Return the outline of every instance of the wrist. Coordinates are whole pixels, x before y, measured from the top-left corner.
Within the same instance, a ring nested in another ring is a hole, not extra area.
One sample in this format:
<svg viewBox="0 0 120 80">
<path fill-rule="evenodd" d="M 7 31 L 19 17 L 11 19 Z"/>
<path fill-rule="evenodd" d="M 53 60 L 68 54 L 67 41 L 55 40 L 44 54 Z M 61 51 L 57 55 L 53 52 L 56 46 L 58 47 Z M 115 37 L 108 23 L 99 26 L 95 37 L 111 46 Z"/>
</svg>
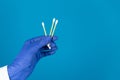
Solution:
<svg viewBox="0 0 120 80">
<path fill-rule="evenodd" d="M 15 64 L 11 64 L 7 66 L 8 72 L 8 73 L 10 80 L 18 80 L 20 79 L 16 77 L 20 74 L 20 73 L 22 70 L 21 71 L 19 67 L 21 66 Z"/>
</svg>

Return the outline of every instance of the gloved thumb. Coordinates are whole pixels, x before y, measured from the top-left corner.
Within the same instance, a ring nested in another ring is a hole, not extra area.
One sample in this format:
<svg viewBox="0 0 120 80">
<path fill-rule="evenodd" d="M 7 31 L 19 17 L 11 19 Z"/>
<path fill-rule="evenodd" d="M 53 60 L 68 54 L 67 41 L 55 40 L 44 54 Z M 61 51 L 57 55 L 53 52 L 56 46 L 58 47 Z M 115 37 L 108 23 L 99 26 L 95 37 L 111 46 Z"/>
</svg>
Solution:
<svg viewBox="0 0 120 80">
<path fill-rule="evenodd" d="M 41 37 L 41 39 L 39 43 L 39 48 L 41 48 L 45 46 L 46 45 L 51 42 L 52 38 L 48 36 L 43 36 L 45 37 Z"/>
</svg>

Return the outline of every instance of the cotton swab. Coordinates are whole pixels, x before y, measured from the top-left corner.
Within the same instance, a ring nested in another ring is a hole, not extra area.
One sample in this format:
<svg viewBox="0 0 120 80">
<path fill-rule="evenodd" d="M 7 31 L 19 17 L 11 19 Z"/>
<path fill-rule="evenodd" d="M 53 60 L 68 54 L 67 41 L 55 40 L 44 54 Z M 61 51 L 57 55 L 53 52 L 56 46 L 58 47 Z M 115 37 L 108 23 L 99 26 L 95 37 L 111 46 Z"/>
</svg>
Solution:
<svg viewBox="0 0 120 80">
<path fill-rule="evenodd" d="M 51 37 L 53 37 L 56 27 L 58 23 L 58 19 L 57 21 L 56 19 L 54 27 L 51 34 Z"/>
<path fill-rule="evenodd" d="M 54 26 L 55 22 L 55 18 L 53 18 L 52 24 L 49 35 L 51 36 Z"/>
<path fill-rule="evenodd" d="M 47 36 L 47 32 L 46 31 L 44 22 L 42 22 L 42 26 L 44 31 L 45 36 Z"/>
<path fill-rule="evenodd" d="M 42 26 L 44 31 L 45 36 L 47 36 L 47 34 L 44 22 L 42 22 Z M 47 44 L 48 48 L 51 49 L 50 44 Z"/>
</svg>

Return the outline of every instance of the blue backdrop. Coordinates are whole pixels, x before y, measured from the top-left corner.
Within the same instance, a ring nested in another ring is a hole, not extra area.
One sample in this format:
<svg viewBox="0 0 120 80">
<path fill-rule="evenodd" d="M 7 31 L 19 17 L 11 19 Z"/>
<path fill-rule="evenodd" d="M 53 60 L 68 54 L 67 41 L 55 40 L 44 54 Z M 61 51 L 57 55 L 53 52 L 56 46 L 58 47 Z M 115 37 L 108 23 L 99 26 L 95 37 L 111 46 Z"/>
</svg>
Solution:
<svg viewBox="0 0 120 80">
<path fill-rule="evenodd" d="M 30 80 L 120 80 L 120 1 L 118 0 L 0 0 L 0 66 L 3 66 L 11 63 L 20 50 L 25 40 L 36 36 L 43 35 L 43 31 L 41 26 L 41 22 L 44 21 L 46 25 L 48 31 L 49 31 L 52 19 L 54 17 L 58 18 L 59 22 L 57 29 L 55 33 L 58 37 L 59 38 L 57 42 L 58 48 L 59 48 L 55 55 L 41 59 L 31 76 L 27 79 Z"/>
</svg>

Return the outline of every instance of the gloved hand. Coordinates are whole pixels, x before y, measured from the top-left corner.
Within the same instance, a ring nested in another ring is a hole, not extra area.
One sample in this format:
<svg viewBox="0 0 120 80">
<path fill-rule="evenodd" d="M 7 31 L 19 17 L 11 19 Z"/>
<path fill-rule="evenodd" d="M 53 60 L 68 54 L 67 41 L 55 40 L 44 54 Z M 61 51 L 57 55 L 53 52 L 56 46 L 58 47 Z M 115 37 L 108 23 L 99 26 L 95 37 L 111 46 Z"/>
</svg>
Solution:
<svg viewBox="0 0 120 80">
<path fill-rule="evenodd" d="M 39 60 L 43 57 L 54 54 L 57 48 L 54 42 L 57 38 L 55 37 L 52 38 L 47 36 L 48 37 L 42 36 L 40 37 L 34 38 L 26 41 L 24 44 L 24 45 L 20 52 L 12 63 L 13 64 L 8 65 L 8 74 L 10 78 L 10 80 L 26 80 L 28 77 L 32 72 L 35 67 L 35 66 Z M 51 49 L 46 51 L 46 46 L 49 42 L 50 43 Z"/>
</svg>

